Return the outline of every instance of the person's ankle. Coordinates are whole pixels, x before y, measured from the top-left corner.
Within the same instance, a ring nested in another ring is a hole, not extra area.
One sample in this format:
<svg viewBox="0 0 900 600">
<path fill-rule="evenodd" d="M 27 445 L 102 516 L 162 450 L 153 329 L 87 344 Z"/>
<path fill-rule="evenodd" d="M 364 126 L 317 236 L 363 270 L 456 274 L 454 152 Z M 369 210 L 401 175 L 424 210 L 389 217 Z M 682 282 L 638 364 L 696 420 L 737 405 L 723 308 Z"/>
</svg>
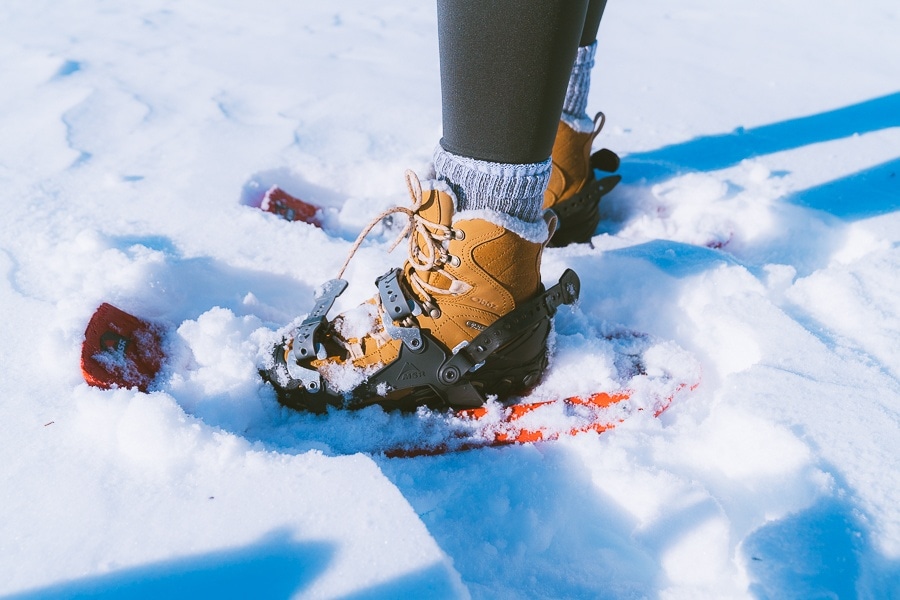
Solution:
<svg viewBox="0 0 900 600">
<path fill-rule="evenodd" d="M 434 154 L 434 165 L 436 177 L 450 186 L 457 198 L 458 211 L 485 209 L 504 214 L 529 223 L 541 221 L 543 198 L 551 173 L 551 162 L 549 158 L 543 162 L 524 164 L 502 163 L 479 160 L 454 154 L 438 146 Z"/>
</svg>

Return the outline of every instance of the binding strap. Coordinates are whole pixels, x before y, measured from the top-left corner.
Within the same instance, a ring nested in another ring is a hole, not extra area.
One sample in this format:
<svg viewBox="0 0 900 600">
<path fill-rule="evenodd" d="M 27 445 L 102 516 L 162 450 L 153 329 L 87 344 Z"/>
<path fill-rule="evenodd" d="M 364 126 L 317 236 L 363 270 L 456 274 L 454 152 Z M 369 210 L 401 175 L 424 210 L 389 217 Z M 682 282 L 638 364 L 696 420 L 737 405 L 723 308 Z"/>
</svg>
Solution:
<svg viewBox="0 0 900 600">
<path fill-rule="evenodd" d="M 580 280 L 573 270 L 567 269 L 562 275 L 556 285 L 502 317 L 477 336 L 467 345 L 461 348 L 444 363 L 439 370 L 438 375 L 441 382 L 446 385 L 453 385 L 464 374 L 479 367 L 489 356 L 519 335 L 522 330 L 542 319 L 549 319 L 554 315 L 560 305 L 574 303 L 578 298 L 580 291 Z"/>
<path fill-rule="evenodd" d="M 286 368 L 290 376 L 300 381 L 302 386 L 310 393 L 318 393 L 322 388 L 320 375 L 316 370 L 301 366 L 300 362 L 307 362 L 315 358 L 317 353 L 316 342 L 318 329 L 326 324 L 326 315 L 334 303 L 337 297 L 341 295 L 348 285 L 347 281 L 340 279 L 333 279 L 324 283 L 316 292 L 316 303 L 312 310 L 295 331 L 292 337 L 292 354 L 293 360 L 286 360 Z"/>
</svg>

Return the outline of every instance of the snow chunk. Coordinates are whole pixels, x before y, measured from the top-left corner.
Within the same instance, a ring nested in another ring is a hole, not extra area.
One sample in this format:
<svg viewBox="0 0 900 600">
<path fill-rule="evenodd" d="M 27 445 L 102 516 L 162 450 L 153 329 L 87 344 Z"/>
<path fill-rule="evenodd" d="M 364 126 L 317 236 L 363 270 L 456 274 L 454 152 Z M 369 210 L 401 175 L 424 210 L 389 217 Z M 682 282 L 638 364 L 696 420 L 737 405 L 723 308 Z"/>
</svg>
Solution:
<svg viewBox="0 0 900 600">
<path fill-rule="evenodd" d="M 374 302 L 365 302 L 354 308 L 344 312 L 334 319 L 334 327 L 337 333 L 345 340 L 361 339 L 381 327 L 380 322 L 380 315 L 378 307 Z"/>
<path fill-rule="evenodd" d="M 366 381 L 368 377 L 375 373 L 383 366 L 379 363 L 364 368 L 356 366 L 351 362 L 344 362 L 328 361 L 319 366 L 318 370 L 328 385 L 329 389 L 338 394 L 349 393 Z"/>
<path fill-rule="evenodd" d="M 272 339 L 271 332 L 254 316 L 237 317 L 231 310 L 216 307 L 207 311 L 195 320 L 184 321 L 177 331 L 178 339 L 170 350 L 170 381 L 168 389 L 177 396 L 186 410 L 210 423 L 235 431 L 242 431 L 259 416 L 262 407 L 257 392 L 258 383 L 257 362 L 262 348 L 268 347 Z"/>
</svg>

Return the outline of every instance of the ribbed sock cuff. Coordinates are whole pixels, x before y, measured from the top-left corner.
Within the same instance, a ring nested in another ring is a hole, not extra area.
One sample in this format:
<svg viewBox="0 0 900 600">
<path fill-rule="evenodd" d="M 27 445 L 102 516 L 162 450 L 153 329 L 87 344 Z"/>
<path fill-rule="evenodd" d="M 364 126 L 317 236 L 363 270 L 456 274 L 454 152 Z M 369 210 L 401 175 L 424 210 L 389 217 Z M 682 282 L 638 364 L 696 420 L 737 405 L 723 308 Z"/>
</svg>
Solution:
<svg viewBox="0 0 900 600">
<path fill-rule="evenodd" d="M 527 164 L 499 163 L 479 160 L 453 154 L 438 146 L 434 154 L 434 166 L 437 179 L 446 182 L 457 196 L 457 211 L 489 209 L 531 223 L 540 221 L 543 210 L 543 197 L 551 174 L 551 160 Z"/>
<path fill-rule="evenodd" d="M 588 96 L 590 85 L 591 71 L 593 67 L 598 42 L 594 41 L 591 45 L 578 47 L 577 55 L 571 72 L 563 107 L 563 114 L 573 119 L 587 118 L 586 112 Z"/>
</svg>

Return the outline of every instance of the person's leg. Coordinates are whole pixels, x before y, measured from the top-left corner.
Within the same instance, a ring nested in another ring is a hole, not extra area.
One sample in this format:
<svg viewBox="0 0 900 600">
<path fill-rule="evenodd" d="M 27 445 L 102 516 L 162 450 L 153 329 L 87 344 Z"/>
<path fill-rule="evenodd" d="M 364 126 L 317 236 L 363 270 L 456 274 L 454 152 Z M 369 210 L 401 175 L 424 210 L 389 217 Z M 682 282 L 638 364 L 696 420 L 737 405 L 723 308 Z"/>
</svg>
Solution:
<svg viewBox="0 0 900 600">
<path fill-rule="evenodd" d="M 619 176 L 608 176 L 598 180 L 594 175 L 594 168 L 609 172 L 618 170 L 618 157 L 610 150 L 603 150 L 591 156 L 592 143 L 604 124 L 604 117 L 599 114 L 597 118 L 591 120 L 586 111 L 592 71 L 597 45 L 597 33 L 607 0 L 590 0 L 575 59 L 570 71 L 567 88 L 552 153 L 552 173 L 544 198 L 543 207 L 554 210 L 559 218 L 560 225 L 552 241 L 552 245 L 564 245 L 575 242 L 589 242 L 600 219 L 599 202 L 619 181 Z"/>
<path fill-rule="evenodd" d="M 555 136 L 556 128 L 577 46 L 576 41 L 582 33 L 588 0 L 438 0 L 438 10 L 443 128 L 442 148 L 455 154 L 485 161 L 520 164 L 541 162 L 549 157 Z"/>
<path fill-rule="evenodd" d="M 378 280 L 378 294 L 370 301 L 326 323 L 323 318 L 330 305 L 328 289 L 322 291 L 312 315 L 274 353 L 265 375 L 280 391 L 280 400 L 293 407 L 323 409 L 329 404 L 359 406 L 376 403 L 389 407 L 410 407 L 417 404 L 458 407 L 480 405 L 490 396 L 505 397 L 534 385 L 546 365 L 551 317 L 557 305 L 577 298 L 577 276 L 568 272 L 558 285 L 544 292 L 541 281 L 541 254 L 550 234 L 550 224 L 542 218 L 542 203 L 551 168 L 550 154 L 587 8 L 587 0 L 438 0 L 444 132 L 434 157 L 435 180 L 422 181 L 414 174 L 407 174 L 413 207 L 396 209 L 410 216 L 408 260 Z M 333 282 L 329 289 L 338 294 L 345 284 Z"/>
<path fill-rule="evenodd" d="M 580 47 L 588 46 L 596 42 L 599 26 L 608 0 L 590 0 L 579 44 Z"/>
<path fill-rule="evenodd" d="M 585 19 L 587 0 L 438 0 L 438 13 L 443 119 L 443 136 L 434 158 L 437 177 L 448 182 L 456 194 L 460 210 L 488 208 L 528 221 L 537 221 L 542 213 L 542 200 L 550 172 L 549 159 L 572 65 Z"/>
<path fill-rule="evenodd" d="M 563 120 L 576 127 L 592 129 L 592 121 L 586 113 L 587 101 L 590 88 L 590 78 L 597 46 L 597 34 L 607 0 L 590 0 L 585 21 L 575 59 L 570 75 L 563 106 Z"/>
</svg>

